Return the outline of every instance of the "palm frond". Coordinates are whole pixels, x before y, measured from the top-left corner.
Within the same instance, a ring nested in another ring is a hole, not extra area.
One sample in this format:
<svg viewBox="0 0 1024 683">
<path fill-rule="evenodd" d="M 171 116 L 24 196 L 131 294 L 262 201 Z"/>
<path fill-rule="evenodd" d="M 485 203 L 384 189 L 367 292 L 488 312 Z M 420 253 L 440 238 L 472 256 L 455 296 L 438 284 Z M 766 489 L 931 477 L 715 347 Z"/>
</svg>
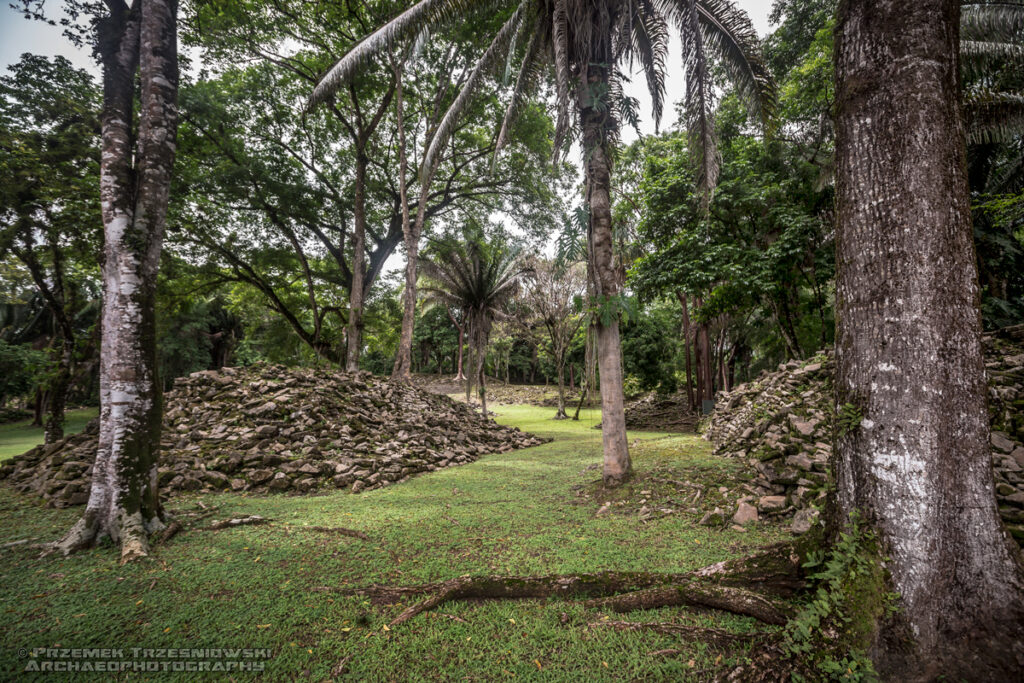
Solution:
<svg viewBox="0 0 1024 683">
<path fill-rule="evenodd" d="M 568 14 L 566 4 L 567 0 L 554 0 L 552 15 L 551 43 L 555 77 L 557 106 L 556 122 L 553 149 L 553 157 L 559 159 L 569 126 L 570 70 L 568 27 Z"/>
<path fill-rule="evenodd" d="M 1000 69 L 1012 69 L 1018 71 L 1024 66 L 1024 45 L 1007 42 L 1002 42 L 975 40 L 961 40 L 960 47 L 961 67 L 965 76 L 970 79 L 983 78 Z"/>
<path fill-rule="evenodd" d="M 650 0 L 634 0 L 630 10 L 633 17 L 627 42 L 631 65 L 634 58 L 639 62 L 643 70 L 652 99 L 652 107 L 656 132 L 659 128 L 664 106 L 666 65 L 668 50 L 668 27 L 664 17 L 657 10 Z"/>
<path fill-rule="evenodd" d="M 511 128 L 519 114 L 529 92 L 533 87 L 540 73 L 541 56 L 542 52 L 541 47 L 545 36 L 543 15 L 536 18 L 520 67 L 509 104 L 505 112 L 495 147 L 495 157 L 507 143 Z"/>
<path fill-rule="evenodd" d="M 1019 42 L 1024 34 L 1024 3 L 1019 0 L 1003 0 L 998 2 L 972 2 L 964 3 L 961 8 L 960 34 L 962 41 L 984 41 Z"/>
<path fill-rule="evenodd" d="M 752 117 L 760 121 L 765 130 L 771 128 L 777 104 L 777 88 L 762 54 L 757 34 L 747 14 L 730 0 L 696 0 L 703 42 L 720 59 L 737 91 Z"/>
<path fill-rule="evenodd" d="M 428 150 L 423 160 L 422 169 L 429 169 L 448 140 L 456 125 L 472 100 L 477 88 L 481 85 L 488 70 L 509 46 L 523 19 L 526 5 L 525 1 L 515 9 L 512 15 L 501 27 L 485 52 L 477 62 L 458 95 L 450 106 L 433 134 Z"/>
<path fill-rule="evenodd" d="M 1024 144 L 1019 139 L 1012 149 L 1012 153 L 1007 160 L 993 168 L 992 172 L 986 184 L 985 191 L 993 194 L 1012 193 L 1018 193 L 1024 190 Z"/>
<path fill-rule="evenodd" d="M 407 38 L 448 18 L 463 16 L 475 6 L 481 4 L 479 0 L 421 0 L 366 37 L 351 49 L 322 77 L 312 93 L 306 106 L 307 111 L 326 101 L 355 76 L 363 65 L 373 58 L 385 52 L 398 41 Z"/>
<path fill-rule="evenodd" d="M 1024 95 L 1013 93 L 981 91 L 965 92 L 964 100 L 967 119 L 968 141 L 973 144 L 988 144 L 1010 142 L 1024 134 Z"/>
<path fill-rule="evenodd" d="M 713 90 L 701 33 L 698 23 L 698 14 L 696 0 L 681 0 L 678 20 L 682 36 L 684 66 L 687 76 L 684 104 L 686 125 L 688 133 L 690 151 L 696 162 L 695 179 L 698 193 L 702 195 L 705 209 L 709 203 L 719 175 L 720 159 L 714 132 L 713 111 Z"/>
</svg>

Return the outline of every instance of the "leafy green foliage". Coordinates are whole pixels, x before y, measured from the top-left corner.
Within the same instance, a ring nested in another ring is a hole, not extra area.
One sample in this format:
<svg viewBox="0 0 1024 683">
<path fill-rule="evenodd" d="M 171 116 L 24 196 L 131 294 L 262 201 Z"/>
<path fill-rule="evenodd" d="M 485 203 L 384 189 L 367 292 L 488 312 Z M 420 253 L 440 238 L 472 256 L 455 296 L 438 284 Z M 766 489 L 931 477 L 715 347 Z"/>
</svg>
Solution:
<svg viewBox="0 0 1024 683">
<path fill-rule="evenodd" d="M 676 390 L 675 359 L 679 337 L 678 309 L 667 305 L 659 305 L 630 317 L 621 328 L 623 362 L 627 370 L 627 384 L 636 384 L 634 393 L 656 389 L 662 393 L 670 393 Z"/>
<path fill-rule="evenodd" d="M 842 437 L 846 436 L 854 432 L 860 425 L 863 419 L 863 415 L 860 409 L 851 403 L 846 403 L 839 407 L 835 420 L 835 429 L 837 436 Z"/>
<path fill-rule="evenodd" d="M 49 367 L 49 360 L 45 352 L 32 349 L 29 345 L 19 344 L 10 344 L 0 338 L 0 407 L 5 406 L 9 400 L 23 396 L 33 389 L 38 382 L 40 377 Z"/>
<path fill-rule="evenodd" d="M 840 532 L 828 551 L 820 550 L 812 551 L 803 566 L 812 571 L 808 576 L 815 585 L 813 594 L 796 616 L 787 624 L 783 644 L 784 649 L 796 665 L 792 677 L 794 681 L 873 681 L 879 678 L 867 653 L 879 621 L 893 613 L 898 596 L 887 590 L 887 576 L 883 568 L 876 536 L 854 513 L 845 531 Z"/>
</svg>

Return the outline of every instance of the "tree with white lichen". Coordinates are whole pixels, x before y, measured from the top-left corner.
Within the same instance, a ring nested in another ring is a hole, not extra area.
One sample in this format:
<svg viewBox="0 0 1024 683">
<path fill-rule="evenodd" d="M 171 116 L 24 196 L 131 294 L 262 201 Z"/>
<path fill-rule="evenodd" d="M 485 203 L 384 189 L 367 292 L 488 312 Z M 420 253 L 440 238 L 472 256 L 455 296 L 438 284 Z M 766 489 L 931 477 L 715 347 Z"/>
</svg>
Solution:
<svg viewBox="0 0 1024 683">
<path fill-rule="evenodd" d="M 157 460 L 162 420 L 160 385 L 157 379 L 155 292 L 175 149 L 178 79 L 175 0 L 134 0 L 130 6 L 121 0 L 107 0 L 107 11 L 96 20 L 96 47 L 103 69 L 102 150 L 100 174 L 100 198 L 104 230 L 102 336 L 100 375 L 100 436 L 88 504 L 82 517 L 54 548 L 66 554 L 92 545 L 105 536 L 120 544 L 122 562 L 148 555 L 148 534 L 164 527 L 157 487 Z M 141 105 L 137 113 L 133 111 L 136 100 Z"/>
<path fill-rule="evenodd" d="M 901 596 L 898 616 L 880 628 L 873 655 L 882 676 L 894 680 L 931 680 L 944 675 L 953 680 L 1012 680 L 1024 668 L 1024 585 L 1017 550 L 1000 525 L 994 494 L 979 306 L 979 292 L 966 173 L 964 133 L 957 78 L 958 0 L 844 0 L 839 7 L 835 54 L 837 103 L 836 182 L 837 206 L 837 404 L 848 425 L 836 438 L 839 512 L 845 516 L 857 511 L 874 527 L 880 539 L 894 590 Z"/>
</svg>

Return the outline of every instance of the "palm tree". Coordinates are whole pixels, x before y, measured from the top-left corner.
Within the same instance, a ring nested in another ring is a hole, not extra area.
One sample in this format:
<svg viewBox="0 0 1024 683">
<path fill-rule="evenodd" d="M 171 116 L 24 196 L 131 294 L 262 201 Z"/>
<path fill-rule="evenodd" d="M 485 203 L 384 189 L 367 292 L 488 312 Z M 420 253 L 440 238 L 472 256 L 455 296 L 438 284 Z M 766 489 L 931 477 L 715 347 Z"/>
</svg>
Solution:
<svg viewBox="0 0 1024 683">
<path fill-rule="evenodd" d="M 465 241 L 451 239 L 437 242 L 420 260 L 419 266 L 428 283 L 421 289 L 428 301 L 451 308 L 462 309 L 468 321 L 473 350 L 476 359 L 475 376 L 478 383 L 482 412 L 487 415 L 484 361 L 493 319 L 502 315 L 504 307 L 519 293 L 521 276 L 528 271 L 519 251 L 502 239 L 485 242 L 481 235 L 467 234 Z M 467 379 L 467 393 L 471 381 Z"/>
<path fill-rule="evenodd" d="M 612 153 L 621 117 L 634 115 L 629 99 L 622 97 L 623 65 L 640 64 L 651 92 L 655 118 L 659 121 L 664 101 L 664 78 L 670 24 L 674 24 L 682 36 L 684 66 L 687 74 L 686 119 L 696 159 L 698 186 L 708 198 L 717 180 L 719 161 L 715 146 L 712 116 L 713 96 L 707 47 L 719 58 L 755 117 L 767 122 L 775 101 L 774 85 L 759 54 L 757 37 L 747 16 L 729 0 L 421 0 L 357 44 L 321 80 L 311 96 L 311 106 L 330 98 L 368 62 L 397 42 L 425 35 L 444 21 L 462 20 L 472 11 L 512 12 L 498 30 L 437 127 L 421 166 L 421 176 L 429 172 L 433 160 L 440 153 L 463 112 L 492 69 L 519 59 L 519 67 L 508 108 L 498 133 L 496 149 L 503 147 L 519 110 L 536 87 L 543 64 L 553 64 L 557 113 L 554 145 L 556 157 L 565 152 L 571 128 L 582 137 L 589 222 L 587 233 L 588 256 L 594 284 L 594 306 L 598 311 L 597 338 L 603 418 L 604 482 L 613 486 L 627 479 L 631 469 L 624 422 L 621 357 L 618 327 L 622 270 L 614 260 L 610 192 Z"/>
</svg>

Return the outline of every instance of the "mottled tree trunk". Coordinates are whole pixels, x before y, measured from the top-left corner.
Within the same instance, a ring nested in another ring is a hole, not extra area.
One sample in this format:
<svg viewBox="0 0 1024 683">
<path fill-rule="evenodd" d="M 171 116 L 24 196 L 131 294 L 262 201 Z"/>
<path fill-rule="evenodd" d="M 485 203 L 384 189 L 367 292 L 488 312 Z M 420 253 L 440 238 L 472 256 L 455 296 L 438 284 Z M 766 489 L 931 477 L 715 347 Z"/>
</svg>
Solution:
<svg viewBox="0 0 1024 683">
<path fill-rule="evenodd" d="M 399 189 L 402 217 L 402 226 L 407 258 L 405 272 L 405 288 L 403 298 L 403 316 L 398 349 L 392 373 L 392 379 L 408 379 L 411 373 L 411 351 L 415 319 L 418 247 L 420 234 L 410 223 L 408 194 L 406 178 L 408 169 L 406 141 L 404 127 L 404 98 L 402 65 L 395 67 L 396 87 L 396 124 L 398 132 L 399 172 Z M 422 204 L 417 214 L 416 225 L 422 227 Z"/>
<path fill-rule="evenodd" d="M 610 137 L 614 124 L 607 109 L 581 105 L 580 118 L 582 122 L 587 196 L 590 213 L 588 255 L 593 267 L 595 289 L 600 305 L 616 307 L 620 293 L 620 276 L 614 260 L 610 191 L 611 160 L 608 153 Z M 598 366 L 602 404 L 603 477 L 606 486 L 618 486 L 630 477 L 631 467 L 624 415 L 623 384 L 618 314 L 616 309 L 610 316 L 599 316 L 596 322 Z M 590 87 L 605 93 L 608 79 L 607 62 L 595 60 L 590 67 Z"/>
<path fill-rule="evenodd" d="M 478 385 L 478 391 L 480 399 L 482 415 L 487 416 L 485 364 L 486 364 L 487 331 L 487 324 L 483 317 L 484 314 L 480 313 L 473 326 L 475 330 L 476 374 Z"/>
<path fill-rule="evenodd" d="M 411 353 L 415 321 L 415 308 L 417 292 L 417 273 L 419 241 L 424 227 L 429 197 L 429 191 L 433 176 L 436 170 L 436 166 L 427 172 L 427 176 L 421 179 L 421 186 L 416 215 L 411 225 L 406 215 L 404 224 L 409 227 L 405 234 L 405 242 L 407 257 L 405 272 L 405 286 L 403 298 L 403 318 L 398 350 L 392 374 L 392 378 L 408 378 L 410 373 Z"/>
<path fill-rule="evenodd" d="M 564 355 L 558 359 L 557 365 L 558 385 L 558 406 L 556 415 L 554 419 L 558 420 L 567 419 L 567 415 L 565 409 L 565 389 L 564 368 L 565 364 Z"/>
<path fill-rule="evenodd" d="M 50 388 L 50 400 L 48 408 L 48 416 L 45 427 L 44 438 L 46 444 L 54 443 L 61 440 L 64 436 L 65 413 L 68 393 L 71 385 L 74 342 L 62 334 L 61 345 L 61 354 L 58 363 L 57 371 Z"/>
<path fill-rule="evenodd" d="M 474 360 L 474 350 L 475 346 L 473 322 L 466 311 L 467 329 L 467 341 L 468 339 L 467 350 L 471 364 Z M 466 403 L 472 405 L 472 389 L 475 375 L 475 371 L 471 371 L 466 376 Z"/>
<path fill-rule="evenodd" d="M 682 307 L 682 319 L 686 377 L 688 402 L 692 412 L 696 407 L 693 383 L 693 373 L 690 350 L 691 344 L 691 335 L 687 296 L 682 293 L 677 293 L 677 297 Z"/>
<path fill-rule="evenodd" d="M 350 293 L 347 339 L 346 368 L 347 372 L 356 372 L 359 368 L 359 359 L 362 340 L 364 299 L 366 214 L 365 200 L 367 159 L 364 146 L 357 149 L 353 205 L 353 252 L 351 269 L 352 275 Z"/>
<path fill-rule="evenodd" d="M 40 386 L 36 388 L 32 404 L 33 416 L 32 426 L 43 426 L 43 416 L 45 412 L 45 399 L 46 395 Z"/>
<path fill-rule="evenodd" d="M 162 419 L 160 386 L 157 377 L 155 334 L 155 290 L 175 147 L 177 120 L 177 84 L 176 3 L 171 0 L 137 0 L 130 8 L 116 4 L 99 25 L 99 52 L 103 60 L 104 104 L 102 119 L 101 203 L 104 227 L 102 338 L 100 374 L 101 407 L 99 444 L 88 504 L 82 518 L 56 547 L 66 553 L 91 545 L 98 537 L 109 536 L 121 545 L 122 562 L 148 554 L 148 534 L 163 526 L 157 488 L 157 460 Z M 141 87 L 137 137 L 132 130 L 135 74 L 138 68 Z"/>
<path fill-rule="evenodd" d="M 705 321 L 697 325 L 695 333 L 695 353 L 697 368 L 697 402 L 701 403 L 706 400 L 712 400 L 714 395 L 711 352 L 708 325 Z M 702 304 L 702 298 L 697 298 L 695 303 L 699 308 Z M 701 404 L 698 408 L 703 409 Z"/>
<path fill-rule="evenodd" d="M 839 432 L 836 443 L 839 510 L 842 518 L 857 509 L 879 533 L 894 588 L 901 596 L 899 622 L 909 627 L 905 642 L 895 627 L 882 629 L 874 657 L 884 675 L 892 679 L 1015 680 L 1024 666 L 1024 594 L 1017 552 L 1001 527 L 994 498 L 979 310 L 979 298 L 965 169 L 965 147 L 958 93 L 958 0 L 844 0 L 840 5 L 835 54 L 837 85 L 837 404 L 860 415 L 859 423 Z"/>
<path fill-rule="evenodd" d="M 463 370 L 463 356 L 464 334 L 467 323 L 465 319 L 460 323 L 455 317 L 450 308 L 446 306 L 446 310 L 450 320 L 457 330 L 458 337 L 456 358 L 457 374 L 454 378 L 455 382 L 467 379 Z"/>
</svg>

